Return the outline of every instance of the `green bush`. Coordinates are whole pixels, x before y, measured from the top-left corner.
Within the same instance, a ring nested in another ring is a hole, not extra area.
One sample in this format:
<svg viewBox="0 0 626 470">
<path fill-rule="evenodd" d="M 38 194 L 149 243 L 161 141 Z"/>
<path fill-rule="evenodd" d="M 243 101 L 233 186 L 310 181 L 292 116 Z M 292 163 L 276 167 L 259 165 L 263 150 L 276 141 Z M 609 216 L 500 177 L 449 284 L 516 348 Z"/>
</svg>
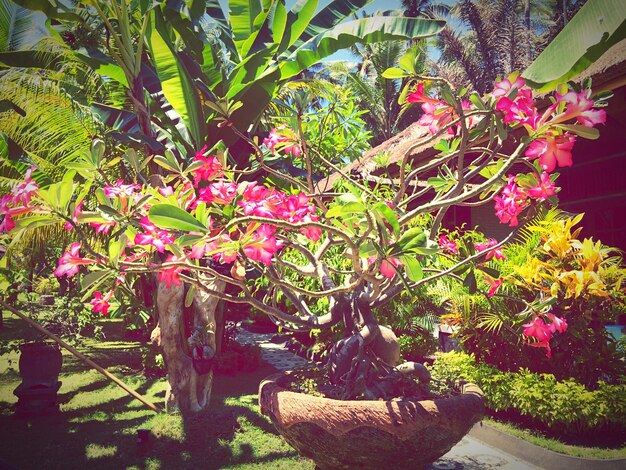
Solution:
<svg viewBox="0 0 626 470">
<path fill-rule="evenodd" d="M 491 366 L 484 364 L 477 364 L 473 355 L 457 352 L 439 354 L 437 359 L 431 367 L 433 378 L 450 384 L 460 380 L 470 381 L 477 384 L 484 392 L 487 407 L 494 412 L 505 411 L 513 411 L 542 423 L 549 428 L 560 427 L 567 431 L 573 431 L 598 427 L 611 424 L 626 428 L 626 384 L 610 385 L 600 381 L 596 390 L 589 390 L 583 385 L 572 379 L 557 381 L 553 374 L 539 374 L 523 369 L 518 372 L 502 372 Z"/>
<path fill-rule="evenodd" d="M 418 358 L 423 358 L 436 352 L 438 344 L 437 340 L 429 334 L 424 334 L 418 333 L 413 335 L 402 335 L 398 337 L 399 344 L 401 353 L 404 358 L 408 360 L 412 360 Z"/>
<path fill-rule="evenodd" d="M 38 294 L 43 295 L 52 295 L 57 293 L 59 289 L 59 283 L 56 277 L 40 277 L 34 282 L 33 287 L 33 291 Z"/>
</svg>

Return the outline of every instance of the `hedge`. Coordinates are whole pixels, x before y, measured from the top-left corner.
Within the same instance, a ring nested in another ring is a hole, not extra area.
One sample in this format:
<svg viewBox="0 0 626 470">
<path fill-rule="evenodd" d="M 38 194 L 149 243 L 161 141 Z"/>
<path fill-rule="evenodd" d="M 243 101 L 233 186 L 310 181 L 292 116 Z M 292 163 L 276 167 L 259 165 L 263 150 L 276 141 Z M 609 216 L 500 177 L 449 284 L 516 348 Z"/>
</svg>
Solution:
<svg viewBox="0 0 626 470">
<path fill-rule="evenodd" d="M 572 379 L 557 381 L 553 374 L 539 374 L 523 369 L 518 372 L 503 372 L 489 365 L 476 363 L 474 356 L 459 352 L 440 353 L 430 369 L 434 379 L 450 383 L 460 380 L 470 381 L 478 385 L 484 392 L 487 408 L 495 412 L 513 410 L 523 415 L 539 421 L 550 427 L 560 425 L 567 429 L 593 428 L 607 424 L 611 424 L 626 428 L 626 384 L 611 385 L 600 381 L 596 390 L 589 390 Z"/>
</svg>

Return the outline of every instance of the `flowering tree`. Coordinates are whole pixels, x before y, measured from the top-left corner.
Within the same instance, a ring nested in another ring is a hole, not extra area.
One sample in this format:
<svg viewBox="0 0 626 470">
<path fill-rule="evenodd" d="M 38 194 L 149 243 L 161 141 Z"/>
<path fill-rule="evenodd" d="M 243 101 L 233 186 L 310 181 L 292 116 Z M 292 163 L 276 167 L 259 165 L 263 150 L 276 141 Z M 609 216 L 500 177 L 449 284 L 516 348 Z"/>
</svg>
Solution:
<svg viewBox="0 0 626 470">
<path fill-rule="evenodd" d="M 599 134 L 594 126 L 605 121 L 602 100 L 594 101 L 589 90 L 558 89 L 545 109 L 540 110 L 524 80 L 515 74 L 497 82 L 492 92 L 484 96 L 473 94 L 466 100 L 455 96 L 446 81 L 428 78 L 439 86 L 442 98 L 427 95 L 421 82 L 408 97 L 409 103 L 419 103 L 424 113 L 419 122 L 431 131 L 419 144 L 433 143 L 441 152 L 430 161 L 415 163 L 406 155 L 388 188 L 373 188 L 322 158 L 318 159 L 343 176 L 334 192 L 321 192 L 315 179 L 309 144 L 300 126 L 275 128 L 263 142 L 232 129 L 254 149 L 249 171 L 231 168 L 224 146 L 199 150 L 189 165 L 181 165 L 169 152 L 151 158 L 170 174 L 155 180 L 136 172 L 131 181 L 110 182 L 98 171 L 81 183 L 72 171 L 62 181 L 40 189 L 29 171 L 24 182 L 2 197 L 3 230 L 11 235 L 35 226 L 64 222 L 78 239 L 60 259 L 55 275 L 72 277 L 83 270 L 82 285 L 95 311 L 106 315 L 113 297 L 121 302 L 139 276 L 154 273 L 158 279 L 158 327 L 154 334 L 163 348 L 169 379 L 168 405 L 198 411 L 208 403 L 217 326 L 214 313 L 218 300 L 248 304 L 269 315 L 278 325 L 291 330 L 321 329 L 342 323 L 346 335 L 334 345 L 328 363 L 328 376 L 339 398 L 388 398 L 397 394 L 404 375 L 415 374 L 423 381 L 429 379 L 417 363 L 398 364 L 399 350 L 393 331 L 379 324 L 372 311 L 402 293 L 445 275 L 476 286 L 477 280 L 490 287 L 483 295 L 492 297 L 504 280 L 484 262 L 503 258 L 500 249 L 541 204 L 556 204 L 556 168 L 572 165 L 571 149 L 577 137 L 594 138 Z M 513 229 L 503 240 L 459 246 L 439 231 L 448 208 L 492 203 L 500 221 Z M 523 333 L 531 345 L 549 348 L 550 335 L 566 333 L 567 321 L 552 314 L 544 297 L 528 302 Z M 278 172 L 264 162 L 271 152 L 299 161 L 306 173 L 304 179 Z M 191 328 L 183 328 L 183 304 L 192 314 Z M 94 166 L 103 153 L 102 142 L 94 142 Z M 441 268 L 436 259 L 443 257 L 454 260 L 452 266 Z M 325 314 L 316 315 L 312 304 L 327 306 Z M 328 261 L 339 253 L 343 259 L 340 267 Z M 228 111 L 219 116 L 223 125 L 230 126 Z M 99 233 L 104 244 L 94 244 L 92 232 Z M 513 166 L 521 162 L 526 171 L 513 173 Z M 280 299 L 287 308 L 278 308 Z"/>
</svg>

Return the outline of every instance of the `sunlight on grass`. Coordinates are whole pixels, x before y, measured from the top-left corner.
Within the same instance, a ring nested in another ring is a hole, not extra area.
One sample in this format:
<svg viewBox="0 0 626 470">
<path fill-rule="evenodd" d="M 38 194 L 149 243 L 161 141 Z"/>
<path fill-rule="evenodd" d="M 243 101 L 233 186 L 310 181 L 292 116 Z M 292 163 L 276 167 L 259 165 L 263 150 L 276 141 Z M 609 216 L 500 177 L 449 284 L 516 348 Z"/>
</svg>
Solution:
<svg viewBox="0 0 626 470">
<path fill-rule="evenodd" d="M 74 418 L 68 420 L 69 423 L 78 423 L 99 422 L 105 422 L 110 419 L 110 414 L 100 411 L 96 411 L 88 414 L 83 414 Z"/>
<path fill-rule="evenodd" d="M 85 449 L 85 455 L 88 460 L 101 458 L 112 457 L 117 453 L 117 446 L 112 445 L 106 446 L 101 445 L 97 444 L 88 444 Z"/>
<path fill-rule="evenodd" d="M 622 459 L 626 458 L 626 447 L 615 449 L 611 449 L 592 447 L 586 447 L 569 445 L 554 439 L 548 438 L 530 430 L 522 429 L 509 423 L 505 423 L 491 419 L 485 418 L 486 422 L 495 428 L 517 437 L 518 437 L 538 446 L 551 450 L 555 452 L 579 457 L 601 459 Z"/>
</svg>

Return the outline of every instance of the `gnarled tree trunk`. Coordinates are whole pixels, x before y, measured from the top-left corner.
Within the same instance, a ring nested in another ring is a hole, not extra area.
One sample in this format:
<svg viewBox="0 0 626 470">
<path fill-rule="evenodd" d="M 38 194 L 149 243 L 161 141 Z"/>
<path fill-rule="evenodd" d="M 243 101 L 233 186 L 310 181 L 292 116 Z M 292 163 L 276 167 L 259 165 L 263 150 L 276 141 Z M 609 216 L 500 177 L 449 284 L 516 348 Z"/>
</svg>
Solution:
<svg viewBox="0 0 626 470">
<path fill-rule="evenodd" d="M 166 287 L 165 283 L 160 283 L 157 292 L 157 306 L 159 322 L 158 331 L 152 335 L 157 336 L 162 350 L 167 373 L 166 409 L 168 412 L 179 411 L 186 413 L 194 413 L 206 408 L 209 404 L 213 379 L 213 361 L 216 350 L 216 309 L 220 299 L 206 293 L 200 289 L 196 290 L 192 305 L 188 309 L 184 307 L 185 290 L 183 286 Z M 217 291 L 223 291 L 226 284 L 222 281 L 205 277 L 203 281 L 207 287 Z"/>
</svg>

